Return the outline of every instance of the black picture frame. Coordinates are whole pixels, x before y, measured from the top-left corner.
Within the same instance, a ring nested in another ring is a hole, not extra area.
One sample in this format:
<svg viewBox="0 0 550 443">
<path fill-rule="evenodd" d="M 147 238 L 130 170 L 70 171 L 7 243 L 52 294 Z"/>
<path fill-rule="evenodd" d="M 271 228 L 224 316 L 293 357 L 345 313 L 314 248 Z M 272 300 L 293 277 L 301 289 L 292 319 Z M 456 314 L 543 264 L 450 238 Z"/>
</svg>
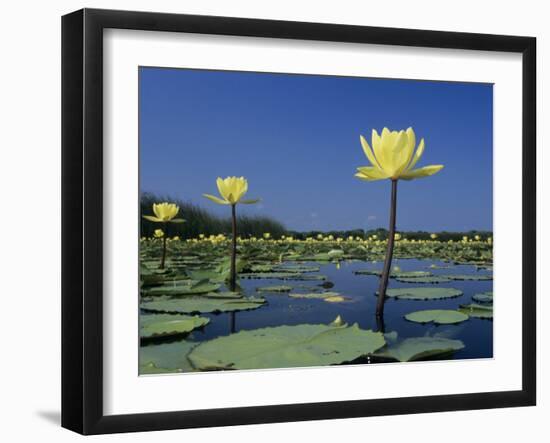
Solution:
<svg viewBox="0 0 550 443">
<path fill-rule="evenodd" d="M 524 406 L 536 405 L 536 103 L 536 38 L 403 29 L 173 14 L 83 9 L 64 16 L 62 20 L 62 426 L 83 434 L 95 434 L 310 420 Z M 444 395 L 280 405 L 106 416 L 103 412 L 102 272 L 103 260 L 103 87 L 103 30 L 109 28 L 308 40 L 509 52 L 522 54 L 523 75 L 522 120 L 523 227 L 522 308 L 522 389 L 515 391 Z"/>
</svg>

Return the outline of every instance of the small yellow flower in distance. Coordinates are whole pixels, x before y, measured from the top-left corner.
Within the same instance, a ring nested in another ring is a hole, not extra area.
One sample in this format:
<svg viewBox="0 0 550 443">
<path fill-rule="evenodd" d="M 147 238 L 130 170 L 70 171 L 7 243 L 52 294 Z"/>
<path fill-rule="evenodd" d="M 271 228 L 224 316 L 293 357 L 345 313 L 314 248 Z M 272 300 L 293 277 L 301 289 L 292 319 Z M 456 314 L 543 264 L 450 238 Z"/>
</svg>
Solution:
<svg viewBox="0 0 550 443">
<path fill-rule="evenodd" d="M 433 233 L 430 235 L 431 240 L 432 239 L 433 240 L 437 238 L 438 237 L 437 234 Z"/>
<path fill-rule="evenodd" d="M 322 240 L 323 239 L 323 235 L 322 234 L 318 234 L 317 237 L 317 239 Z"/>
<path fill-rule="evenodd" d="M 493 241 L 492 237 L 488 237 L 487 239 L 487 243 L 491 245 L 492 245 Z"/>
<path fill-rule="evenodd" d="M 330 241 L 334 240 L 334 239 L 333 235 L 329 235 L 328 238 L 328 240 L 332 240 Z"/>
<path fill-rule="evenodd" d="M 269 239 L 271 236 L 271 234 L 269 233 L 264 233 L 263 235 L 264 239 Z"/>
<path fill-rule="evenodd" d="M 482 238 L 478 235 L 475 235 L 475 237 L 474 237 L 476 241 L 482 240 L 480 239 Z"/>
<path fill-rule="evenodd" d="M 401 235 L 399 233 L 395 233 L 394 235 L 394 239 L 396 240 L 400 240 L 401 239 Z"/>
<path fill-rule="evenodd" d="M 205 235 L 203 234 L 199 234 L 199 238 L 202 239 L 206 238 L 205 237 Z"/>
<path fill-rule="evenodd" d="M 179 241 L 180 239 L 180 237 L 178 236 L 174 236 L 172 240 L 175 241 Z"/>
<path fill-rule="evenodd" d="M 162 229 L 156 229 L 154 232 L 154 237 L 156 238 L 160 238 L 164 237 L 164 233 Z"/>
<path fill-rule="evenodd" d="M 424 139 L 421 140 L 415 153 L 416 141 L 416 137 L 413 129 L 410 126 L 407 130 L 395 131 L 391 131 L 387 128 L 383 129 L 380 136 L 374 129 L 371 138 L 373 150 L 369 145 L 366 139 L 362 136 L 359 137 L 365 154 L 372 166 L 361 167 L 357 168 L 358 172 L 354 175 L 361 180 L 372 181 L 384 179 L 390 179 L 395 180 L 399 179 L 408 180 L 430 176 L 440 171 L 444 165 L 431 165 L 416 169 L 413 169 L 423 154 L 424 150 Z"/>
<path fill-rule="evenodd" d="M 375 240 L 377 239 L 377 235 L 375 233 L 373 236 L 372 234 L 372 239 Z"/>
<path fill-rule="evenodd" d="M 217 197 L 209 194 L 203 194 L 203 196 L 218 204 L 229 205 L 234 205 L 238 203 L 247 204 L 253 204 L 259 202 L 259 199 L 251 200 L 243 200 L 242 198 L 246 193 L 248 189 L 248 181 L 243 177 L 228 177 L 224 179 L 218 177 L 216 181 L 219 193 L 222 198 Z"/>
<path fill-rule="evenodd" d="M 462 239 L 463 242 L 468 242 L 469 238 L 468 240 L 468 236 L 463 236 Z"/>
<path fill-rule="evenodd" d="M 394 266 L 393 268 L 393 272 L 401 272 L 401 268 L 398 266 Z"/>
<path fill-rule="evenodd" d="M 157 203 L 153 204 L 153 208 L 154 216 L 144 215 L 143 217 L 149 221 L 158 222 L 163 222 L 182 223 L 185 221 L 182 219 L 177 219 L 175 218 L 179 211 L 179 208 L 176 204 L 165 202 L 161 203 Z"/>
</svg>

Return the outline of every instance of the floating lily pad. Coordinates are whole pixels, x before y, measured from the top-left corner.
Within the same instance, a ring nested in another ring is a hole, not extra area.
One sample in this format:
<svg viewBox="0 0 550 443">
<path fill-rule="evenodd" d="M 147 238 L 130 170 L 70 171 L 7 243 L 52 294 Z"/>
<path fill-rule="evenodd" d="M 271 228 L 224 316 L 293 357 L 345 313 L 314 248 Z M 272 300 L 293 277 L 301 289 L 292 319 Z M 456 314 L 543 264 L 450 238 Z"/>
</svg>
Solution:
<svg viewBox="0 0 550 443">
<path fill-rule="evenodd" d="M 401 341 L 390 345 L 376 352 L 373 356 L 402 362 L 421 360 L 446 355 L 464 348 L 463 341 L 437 337 L 415 337 L 405 339 Z"/>
<path fill-rule="evenodd" d="M 214 299 L 242 299 L 243 295 L 237 292 L 210 292 L 212 293 L 200 294 L 199 295 L 200 297 L 204 297 Z"/>
<path fill-rule="evenodd" d="M 217 283 L 211 283 L 207 281 L 202 281 L 194 285 L 174 284 L 167 284 L 160 286 L 154 287 L 144 291 L 144 295 L 150 296 L 161 295 L 176 295 L 180 296 L 185 295 L 194 295 L 212 292 L 220 288 L 221 285 Z"/>
<path fill-rule="evenodd" d="M 204 342 L 192 350 L 188 357 L 195 368 L 203 370 L 230 369 L 252 369 L 290 367 L 323 366 L 351 362 L 358 358 L 374 352 L 385 345 L 383 334 L 360 329 L 358 325 L 348 326 L 316 325 L 304 324 L 295 326 L 282 326 L 245 331 Z"/>
<path fill-rule="evenodd" d="M 394 271 L 390 273 L 390 278 L 412 278 L 429 277 L 433 275 L 431 272 L 425 271 Z M 378 270 L 358 270 L 353 273 L 359 275 L 374 275 L 379 276 L 383 273 Z"/>
<path fill-rule="evenodd" d="M 157 312 L 178 313 L 183 313 L 187 314 L 196 313 L 207 313 L 226 312 L 248 310 L 259 308 L 265 303 L 265 299 L 259 298 L 223 299 L 213 299 L 198 297 L 196 298 L 170 299 L 168 300 L 144 302 L 140 304 L 140 308 L 147 311 Z"/>
<path fill-rule="evenodd" d="M 467 314 L 453 310 L 423 310 L 421 311 L 416 311 L 405 315 L 405 319 L 414 322 L 423 324 L 432 322 L 436 324 L 456 324 L 468 320 L 469 316 Z"/>
<path fill-rule="evenodd" d="M 240 274 L 239 277 L 243 279 L 272 279 L 287 280 L 306 281 L 310 281 L 325 280 L 327 276 L 319 275 L 306 275 L 298 273 L 290 272 L 272 272 L 270 273 L 248 273 Z"/>
<path fill-rule="evenodd" d="M 491 291 L 486 291 L 488 292 L 480 293 L 476 294 L 472 296 L 472 298 L 475 302 L 482 303 L 493 303 L 493 292 Z"/>
<path fill-rule="evenodd" d="M 483 305 L 472 303 L 473 304 L 461 305 L 459 311 L 471 317 L 479 318 L 484 319 L 493 319 L 493 309 L 492 305 Z"/>
<path fill-rule="evenodd" d="M 157 338 L 181 334 L 190 332 L 193 330 L 204 326 L 211 321 L 207 318 L 196 316 L 161 314 L 154 314 L 150 315 L 140 315 L 140 338 Z"/>
<path fill-rule="evenodd" d="M 142 346 L 139 350 L 139 374 L 142 375 L 180 372 L 191 372 L 195 370 L 191 365 L 187 357 L 188 353 L 199 343 L 184 341 L 173 342 L 175 343 L 162 344 L 158 344 L 150 346 Z"/>
<path fill-rule="evenodd" d="M 450 274 L 448 275 L 442 276 L 451 280 L 470 281 L 488 281 L 493 279 L 492 275 L 484 274 Z"/>
<path fill-rule="evenodd" d="M 304 273 L 319 272 L 321 267 L 317 266 L 307 266 L 303 265 L 305 266 L 277 266 L 273 267 L 273 271 L 276 272 L 283 272 Z"/>
<path fill-rule="evenodd" d="M 396 278 L 397 281 L 405 283 L 429 284 L 433 284 L 446 283 L 452 280 L 442 276 L 429 276 L 427 277 L 410 278 L 404 277 Z"/>
<path fill-rule="evenodd" d="M 261 287 L 256 288 L 256 291 L 261 292 L 273 292 L 282 293 L 289 292 L 293 289 L 292 288 L 291 286 L 283 285 L 275 285 L 271 286 L 267 286 Z"/>
<path fill-rule="evenodd" d="M 394 297 L 398 299 L 411 300 L 432 300 L 452 298 L 463 295 L 463 292 L 457 289 L 442 287 L 413 287 L 409 288 L 399 288 L 389 289 L 385 292 L 387 297 Z"/>
</svg>

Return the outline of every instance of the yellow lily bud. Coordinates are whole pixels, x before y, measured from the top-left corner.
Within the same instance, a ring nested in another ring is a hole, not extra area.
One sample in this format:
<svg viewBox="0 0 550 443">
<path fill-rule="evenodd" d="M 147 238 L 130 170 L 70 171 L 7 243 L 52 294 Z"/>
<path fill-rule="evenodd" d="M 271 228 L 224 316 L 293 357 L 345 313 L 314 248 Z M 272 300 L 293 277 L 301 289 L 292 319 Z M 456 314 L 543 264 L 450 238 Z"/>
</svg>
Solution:
<svg viewBox="0 0 550 443">
<path fill-rule="evenodd" d="M 164 237 L 164 231 L 161 229 L 156 229 L 154 232 L 154 237 L 156 238 L 160 238 Z"/>
</svg>

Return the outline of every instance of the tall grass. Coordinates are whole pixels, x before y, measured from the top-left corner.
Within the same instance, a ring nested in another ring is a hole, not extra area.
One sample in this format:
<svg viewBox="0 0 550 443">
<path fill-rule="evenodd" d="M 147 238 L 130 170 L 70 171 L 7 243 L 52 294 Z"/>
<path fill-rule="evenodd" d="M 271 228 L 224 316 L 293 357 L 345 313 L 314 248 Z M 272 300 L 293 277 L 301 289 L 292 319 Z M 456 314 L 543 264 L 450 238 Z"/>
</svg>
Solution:
<svg viewBox="0 0 550 443">
<path fill-rule="evenodd" d="M 179 224 L 167 223 L 166 230 L 168 236 L 179 236 L 183 238 L 196 238 L 201 234 L 208 235 L 231 234 L 231 217 L 220 217 L 196 205 L 166 196 L 159 196 L 149 193 L 142 193 L 140 200 L 140 215 L 153 215 L 152 209 L 153 203 L 169 202 L 177 204 L 180 209 L 178 216 L 185 219 L 185 223 Z M 260 236 L 267 232 L 276 238 L 287 233 L 285 226 L 276 220 L 265 216 L 239 216 L 238 221 L 238 227 L 239 235 L 243 237 Z M 159 224 L 141 218 L 140 231 L 142 237 L 151 237 L 155 229 L 160 228 Z"/>
</svg>

